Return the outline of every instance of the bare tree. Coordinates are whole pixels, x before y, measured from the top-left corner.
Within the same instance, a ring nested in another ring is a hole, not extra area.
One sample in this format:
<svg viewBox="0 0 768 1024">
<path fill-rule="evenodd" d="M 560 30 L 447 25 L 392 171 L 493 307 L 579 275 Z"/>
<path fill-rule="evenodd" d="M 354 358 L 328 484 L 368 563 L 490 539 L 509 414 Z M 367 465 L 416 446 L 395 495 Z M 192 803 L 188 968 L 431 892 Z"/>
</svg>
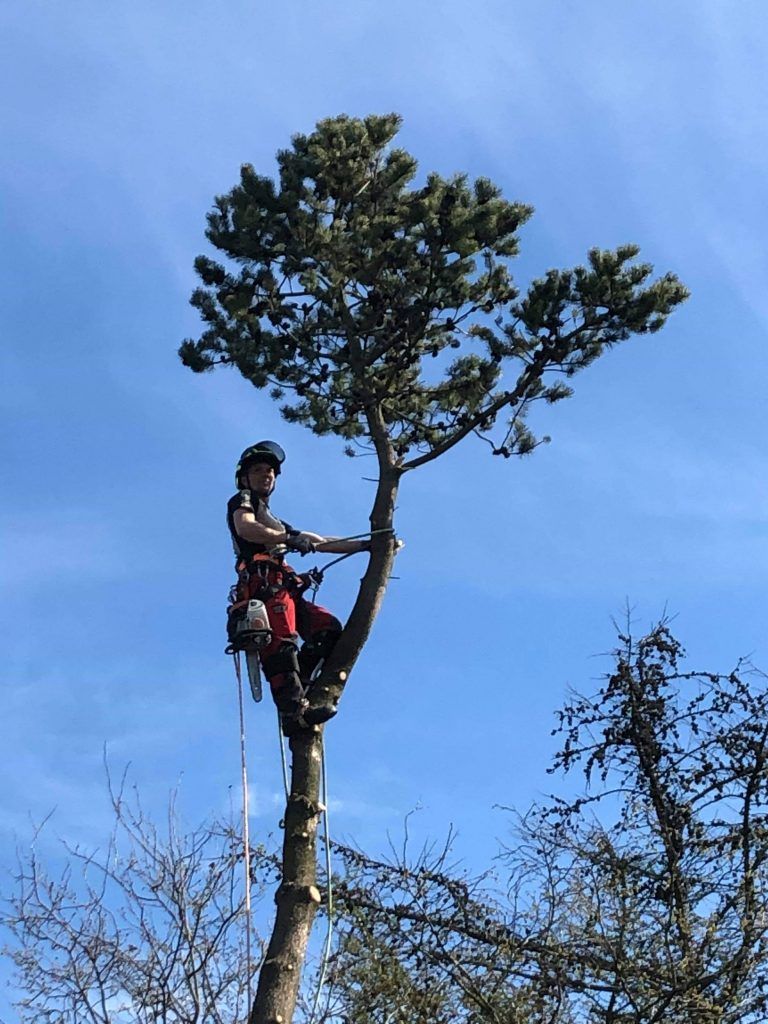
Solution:
<svg viewBox="0 0 768 1024">
<path fill-rule="evenodd" d="M 563 745 L 552 770 L 584 769 L 588 788 L 579 796 L 554 798 L 519 819 L 514 842 L 502 855 L 494 878 L 473 879 L 451 867 L 447 850 L 424 850 L 413 862 L 402 856 L 386 863 L 350 849 L 340 849 L 347 871 L 336 887 L 343 923 L 333 965 L 329 1020 L 389 1024 L 426 1020 L 520 1024 L 543 1020 L 556 1024 L 758 1024 L 768 1011 L 768 706 L 765 677 L 744 664 L 726 674 L 680 670 L 681 649 L 664 622 L 640 640 L 622 635 L 614 670 L 594 697 L 575 696 L 559 715 Z"/>
<path fill-rule="evenodd" d="M 104 849 L 94 851 L 65 845 L 65 867 L 54 877 L 46 870 L 33 845 L 19 857 L 15 888 L 3 911 L 2 922 L 13 936 L 6 950 L 17 968 L 18 984 L 25 994 L 18 1004 L 21 1021 L 54 1024 L 123 1024 L 128 1021 L 143 1024 L 236 1024 L 247 1016 L 248 970 L 256 971 L 264 956 L 264 943 L 255 941 L 254 964 L 246 963 L 242 833 L 229 821 L 210 822 L 184 833 L 172 800 L 163 833 L 145 815 L 135 791 L 127 798 L 124 783 L 115 789 L 110 783 L 109 790 L 114 816 L 114 829 Z M 276 859 L 259 846 L 251 852 L 252 889 L 257 901 L 280 874 Z"/>
<path fill-rule="evenodd" d="M 206 237 L 226 256 L 226 265 L 200 255 L 195 264 L 203 285 L 191 296 L 206 325 L 200 338 L 182 343 L 180 357 L 195 372 L 231 365 L 258 389 L 268 388 L 287 420 L 344 439 L 349 455 L 364 450 L 377 458 L 378 482 L 369 520 L 373 536 L 370 560 L 346 626 L 309 697 L 316 719 L 334 714 L 345 684 L 367 640 L 385 592 L 395 553 L 393 530 L 396 499 L 403 477 L 444 455 L 469 436 L 483 439 L 493 454 L 504 458 L 531 452 L 539 442 L 525 421 L 531 408 L 570 397 L 572 378 L 619 341 L 659 330 L 688 292 L 672 273 L 651 281 L 652 266 L 637 262 L 638 246 L 624 245 L 613 251 L 591 249 L 585 266 L 549 271 L 520 295 L 512 280 L 511 263 L 518 250 L 517 230 L 532 215 L 530 206 L 506 200 L 490 180 L 429 174 L 421 187 L 411 187 L 418 165 L 408 152 L 391 146 L 401 123 L 397 115 L 356 119 L 344 116 L 320 122 L 313 134 L 294 136 L 291 148 L 278 153 L 278 183 L 244 164 L 239 185 L 215 199 Z M 252 1013 L 252 1024 L 290 1024 L 316 907 L 316 842 L 321 732 L 317 729 L 292 738 L 292 777 L 285 822 L 282 880 L 277 893 L 277 914 Z"/>
<path fill-rule="evenodd" d="M 573 695 L 558 716 L 562 743 L 551 770 L 560 773 L 582 768 L 586 785 L 543 802 L 515 820 L 514 838 L 489 871 L 477 877 L 454 862 L 450 843 L 426 845 L 413 856 L 408 842 L 385 858 L 337 844 L 339 871 L 335 880 L 336 938 L 320 1013 L 311 1018 L 312 998 L 300 1002 L 300 1018 L 320 1024 L 760 1024 L 768 1011 L 768 697 L 765 677 L 744 663 L 729 673 L 690 671 L 681 666 L 682 650 L 664 622 L 640 639 L 622 634 L 612 670 L 592 697 Z M 25 995 L 19 1004 L 21 1020 L 52 1024 L 201 1023 L 236 1024 L 247 1014 L 242 879 L 242 834 L 227 823 L 213 823 L 182 835 L 172 806 L 163 836 L 121 789 L 112 794 L 116 831 L 102 854 L 70 848 L 65 871 L 52 879 L 33 850 L 20 860 L 16 890 L 2 920 L 14 935 L 10 948 Z M 260 898 L 282 872 L 280 859 L 259 848 L 252 851 L 254 890 Z M 259 940 L 253 969 L 263 963 L 265 944 Z"/>
</svg>

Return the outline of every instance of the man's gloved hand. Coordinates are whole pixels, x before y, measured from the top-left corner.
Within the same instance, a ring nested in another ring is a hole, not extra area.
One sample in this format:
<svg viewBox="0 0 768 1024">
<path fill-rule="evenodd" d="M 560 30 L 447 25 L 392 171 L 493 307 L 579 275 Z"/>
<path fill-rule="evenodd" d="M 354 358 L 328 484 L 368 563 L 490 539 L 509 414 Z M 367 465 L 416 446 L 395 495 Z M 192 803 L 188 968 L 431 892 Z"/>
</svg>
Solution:
<svg viewBox="0 0 768 1024">
<path fill-rule="evenodd" d="M 303 588 L 306 589 L 310 587 L 318 587 L 323 581 L 323 572 L 319 568 L 315 568 L 310 571 L 298 574 L 298 578 L 301 582 Z"/>
<path fill-rule="evenodd" d="M 299 552 L 303 556 L 315 551 L 315 543 L 312 539 L 312 535 L 307 534 L 300 531 L 293 531 L 288 534 L 288 540 L 287 545 L 289 549 Z"/>
</svg>

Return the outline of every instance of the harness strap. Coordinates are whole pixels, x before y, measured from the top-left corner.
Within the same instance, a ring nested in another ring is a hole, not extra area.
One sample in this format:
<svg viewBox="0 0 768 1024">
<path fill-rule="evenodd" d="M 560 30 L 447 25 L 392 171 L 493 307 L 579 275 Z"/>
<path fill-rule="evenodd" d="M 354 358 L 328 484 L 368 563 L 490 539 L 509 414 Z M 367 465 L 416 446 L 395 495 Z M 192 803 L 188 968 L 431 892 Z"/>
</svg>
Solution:
<svg viewBox="0 0 768 1024">
<path fill-rule="evenodd" d="M 248 559 L 239 559 L 235 566 L 239 582 L 249 588 L 254 577 L 258 578 L 263 585 L 264 591 L 276 586 L 283 586 L 290 591 L 301 594 L 311 586 L 312 582 L 308 574 L 298 574 L 290 567 L 268 555 L 255 554 Z"/>
</svg>

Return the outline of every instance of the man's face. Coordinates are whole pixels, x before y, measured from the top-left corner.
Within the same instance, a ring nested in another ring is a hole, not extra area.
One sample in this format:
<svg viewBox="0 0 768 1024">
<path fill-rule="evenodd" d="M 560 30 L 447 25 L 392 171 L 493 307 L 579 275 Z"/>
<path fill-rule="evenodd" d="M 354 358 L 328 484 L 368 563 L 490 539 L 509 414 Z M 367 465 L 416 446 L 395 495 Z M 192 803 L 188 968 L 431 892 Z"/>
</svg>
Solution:
<svg viewBox="0 0 768 1024">
<path fill-rule="evenodd" d="M 274 488 L 276 476 L 275 472 L 272 466 L 266 462 L 257 461 L 252 463 L 247 467 L 246 474 L 247 483 L 249 488 L 261 497 L 268 497 Z"/>
</svg>

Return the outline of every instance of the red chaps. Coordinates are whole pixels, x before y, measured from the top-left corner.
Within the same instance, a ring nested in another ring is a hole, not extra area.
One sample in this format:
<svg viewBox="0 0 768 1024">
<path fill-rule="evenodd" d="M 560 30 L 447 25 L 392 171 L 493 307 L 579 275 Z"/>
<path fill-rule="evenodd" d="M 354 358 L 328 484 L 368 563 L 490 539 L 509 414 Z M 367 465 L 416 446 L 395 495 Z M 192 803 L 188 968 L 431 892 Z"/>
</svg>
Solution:
<svg viewBox="0 0 768 1024">
<path fill-rule="evenodd" d="M 254 559 L 248 567 L 238 565 L 239 579 L 236 589 L 236 605 L 253 598 L 263 601 L 267 611 L 272 635 L 270 643 L 259 651 L 262 670 L 269 683 L 274 701 L 281 712 L 291 713 L 297 710 L 310 683 L 312 674 L 317 667 L 330 653 L 342 629 L 340 621 L 325 608 L 304 599 L 303 592 L 307 589 L 305 581 L 287 565 L 281 565 L 270 560 Z M 299 650 L 299 638 L 304 642 Z"/>
</svg>

